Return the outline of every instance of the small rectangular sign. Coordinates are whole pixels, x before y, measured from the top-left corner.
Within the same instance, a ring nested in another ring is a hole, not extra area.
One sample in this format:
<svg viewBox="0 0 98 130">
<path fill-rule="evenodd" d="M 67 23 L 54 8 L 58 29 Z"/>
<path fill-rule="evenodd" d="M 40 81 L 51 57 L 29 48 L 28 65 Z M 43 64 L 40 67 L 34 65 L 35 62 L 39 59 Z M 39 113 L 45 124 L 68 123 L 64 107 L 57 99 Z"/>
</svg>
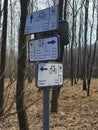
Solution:
<svg viewBox="0 0 98 130">
<path fill-rule="evenodd" d="M 51 86 L 49 87 L 54 86 L 59 86 L 63 84 L 63 67 L 61 63 L 55 63 L 57 62 L 52 63 L 48 62 L 50 63 L 39 63 L 38 65 L 38 69 L 37 67 L 38 71 L 37 74 L 36 83 L 37 87 L 41 88 L 39 87 L 44 87 Z"/>
<path fill-rule="evenodd" d="M 59 56 L 59 37 L 57 36 L 52 36 L 54 37 L 50 37 L 39 39 L 34 40 L 34 39 L 29 41 L 28 45 L 29 57 L 29 61 L 33 62 L 34 61 L 46 61 L 53 60 L 57 60 Z"/>
<path fill-rule="evenodd" d="M 52 6 L 54 7 L 47 8 L 39 11 L 33 12 L 27 15 L 26 20 L 25 28 L 24 33 L 25 34 L 31 34 L 40 32 L 51 31 L 49 30 L 54 30 L 58 29 L 58 6 Z"/>
</svg>

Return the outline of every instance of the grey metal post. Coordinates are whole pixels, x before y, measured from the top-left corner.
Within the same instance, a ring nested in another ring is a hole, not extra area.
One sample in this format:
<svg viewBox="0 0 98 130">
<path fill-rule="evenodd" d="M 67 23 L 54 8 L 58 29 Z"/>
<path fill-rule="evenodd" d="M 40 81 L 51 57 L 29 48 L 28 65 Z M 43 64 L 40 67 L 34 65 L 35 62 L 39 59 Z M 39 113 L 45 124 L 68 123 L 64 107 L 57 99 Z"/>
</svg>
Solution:
<svg viewBox="0 0 98 130">
<path fill-rule="evenodd" d="M 49 103 L 49 93 L 50 89 L 48 88 L 44 88 L 43 91 L 43 130 L 49 130 L 49 125 L 50 123 L 49 118 L 50 114 Z"/>
</svg>

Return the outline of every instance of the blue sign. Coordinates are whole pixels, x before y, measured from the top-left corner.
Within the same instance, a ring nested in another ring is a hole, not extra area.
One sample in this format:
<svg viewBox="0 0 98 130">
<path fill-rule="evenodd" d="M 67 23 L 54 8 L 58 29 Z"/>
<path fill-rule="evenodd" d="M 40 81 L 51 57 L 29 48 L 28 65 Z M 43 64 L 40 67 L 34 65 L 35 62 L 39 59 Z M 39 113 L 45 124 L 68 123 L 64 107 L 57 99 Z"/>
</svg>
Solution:
<svg viewBox="0 0 98 130">
<path fill-rule="evenodd" d="M 57 30 L 58 28 L 58 20 L 59 16 L 58 18 L 59 15 L 58 6 L 54 6 L 49 8 L 48 8 L 34 12 L 31 13 L 27 15 L 26 20 L 24 34 L 32 34 L 42 32 L 54 30 Z"/>
</svg>

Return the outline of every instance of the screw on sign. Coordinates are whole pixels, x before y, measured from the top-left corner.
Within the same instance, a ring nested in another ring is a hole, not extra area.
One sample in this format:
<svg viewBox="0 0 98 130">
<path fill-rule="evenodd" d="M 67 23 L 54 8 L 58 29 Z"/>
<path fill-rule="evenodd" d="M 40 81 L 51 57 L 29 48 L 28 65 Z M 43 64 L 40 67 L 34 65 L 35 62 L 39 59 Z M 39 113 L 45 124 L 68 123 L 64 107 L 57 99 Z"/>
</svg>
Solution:
<svg viewBox="0 0 98 130">
<path fill-rule="evenodd" d="M 61 65 L 60 67 L 59 65 L 60 71 L 62 69 Z"/>
</svg>

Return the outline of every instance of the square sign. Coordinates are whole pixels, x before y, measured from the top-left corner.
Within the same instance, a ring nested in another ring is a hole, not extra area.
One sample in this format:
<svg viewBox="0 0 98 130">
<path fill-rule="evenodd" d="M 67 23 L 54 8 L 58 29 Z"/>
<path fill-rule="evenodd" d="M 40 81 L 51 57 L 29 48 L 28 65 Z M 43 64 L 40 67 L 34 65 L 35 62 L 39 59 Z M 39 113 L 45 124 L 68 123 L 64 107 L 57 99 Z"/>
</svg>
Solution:
<svg viewBox="0 0 98 130">
<path fill-rule="evenodd" d="M 59 86 L 63 84 L 63 67 L 61 63 L 39 63 L 38 66 L 37 70 L 38 69 L 36 84 L 38 88 L 39 87 L 40 89 L 40 87 L 55 86 Z"/>
<path fill-rule="evenodd" d="M 35 33 L 48 31 L 53 30 L 59 29 L 58 28 L 58 6 L 52 6 L 54 7 L 46 8 L 46 9 L 34 12 L 31 13 L 27 15 L 25 27 L 24 34 L 31 34 Z"/>
<path fill-rule="evenodd" d="M 42 61 L 57 60 L 59 57 L 59 37 L 57 36 L 52 36 L 54 37 L 50 37 L 39 39 L 34 40 L 34 39 L 29 41 L 28 45 L 29 61 L 33 62 L 34 61 Z"/>
</svg>

